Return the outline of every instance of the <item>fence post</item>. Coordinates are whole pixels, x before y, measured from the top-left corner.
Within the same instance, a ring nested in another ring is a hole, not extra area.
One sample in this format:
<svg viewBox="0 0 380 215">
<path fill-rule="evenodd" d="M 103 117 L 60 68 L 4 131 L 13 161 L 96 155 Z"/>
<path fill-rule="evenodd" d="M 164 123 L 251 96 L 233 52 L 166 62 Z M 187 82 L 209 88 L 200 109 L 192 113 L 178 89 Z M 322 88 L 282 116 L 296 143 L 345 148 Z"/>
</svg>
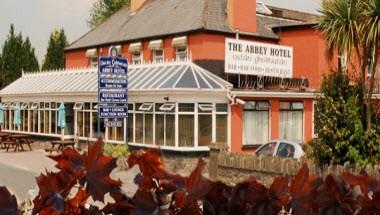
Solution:
<svg viewBox="0 0 380 215">
<path fill-rule="evenodd" d="M 219 165 L 218 158 L 221 151 L 227 151 L 228 149 L 228 145 L 224 143 L 211 143 L 209 147 L 210 148 L 210 152 L 209 169 L 209 176 L 211 180 L 217 180 L 218 176 L 218 171 Z"/>
</svg>

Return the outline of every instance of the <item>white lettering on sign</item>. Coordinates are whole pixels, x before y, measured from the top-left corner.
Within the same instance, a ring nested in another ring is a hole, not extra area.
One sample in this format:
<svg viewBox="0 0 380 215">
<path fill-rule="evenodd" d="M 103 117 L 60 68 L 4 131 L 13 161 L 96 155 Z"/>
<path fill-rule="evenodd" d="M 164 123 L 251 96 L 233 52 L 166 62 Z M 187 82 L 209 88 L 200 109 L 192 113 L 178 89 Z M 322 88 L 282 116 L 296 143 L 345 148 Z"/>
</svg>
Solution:
<svg viewBox="0 0 380 215">
<path fill-rule="evenodd" d="M 233 74 L 242 74 L 266 76 L 291 78 L 293 71 L 293 47 L 274 45 L 270 44 L 246 41 L 226 38 L 225 47 L 225 72 Z"/>
</svg>

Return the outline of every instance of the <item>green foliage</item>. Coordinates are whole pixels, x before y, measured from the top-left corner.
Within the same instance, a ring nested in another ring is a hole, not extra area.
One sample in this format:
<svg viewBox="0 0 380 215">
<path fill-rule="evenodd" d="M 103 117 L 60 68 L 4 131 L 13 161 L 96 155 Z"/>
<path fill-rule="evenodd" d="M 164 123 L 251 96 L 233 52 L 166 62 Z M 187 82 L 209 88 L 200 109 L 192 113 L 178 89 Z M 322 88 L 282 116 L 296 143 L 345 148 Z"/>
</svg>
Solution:
<svg viewBox="0 0 380 215">
<path fill-rule="evenodd" d="M 65 66 L 65 60 L 64 49 L 68 43 L 67 40 L 66 36 L 63 29 L 59 30 L 55 29 L 51 34 L 50 37 L 46 55 L 45 54 L 45 59 L 42 68 L 42 70 L 46 70 L 63 69 Z"/>
<path fill-rule="evenodd" d="M 127 145 L 123 144 L 112 144 L 108 143 L 104 145 L 104 150 L 105 154 L 109 155 L 113 157 L 125 157 L 129 155 L 130 153 L 130 152 Z"/>
<path fill-rule="evenodd" d="M 315 132 L 319 138 L 314 139 L 311 144 L 312 150 L 312 157 L 320 164 L 327 164 L 331 162 L 335 164 L 343 164 L 346 162 L 355 163 L 359 165 L 364 165 L 370 163 L 376 163 L 380 155 L 380 129 L 376 127 L 370 130 L 365 130 L 360 108 L 362 107 L 359 102 L 362 96 L 357 86 L 350 86 L 346 76 L 341 73 L 333 73 L 325 78 L 321 88 L 322 96 L 317 99 L 315 115 Z"/>
<path fill-rule="evenodd" d="M 13 24 L 10 27 L 10 31 L 8 36 L 2 48 L 2 54 L 0 62 L 1 74 L 0 78 L 1 84 L 1 88 L 6 86 L 21 76 L 22 70 L 27 71 L 34 71 L 39 69 L 38 62 L 34 52 L 34 49 L 31 44 L 29 38 L 24 41 L 21 33 L 16 35 Z"/>
<path fill-rule="evenodd" d="M 130 0 L 96 0 L 98 1 L 94 2 L 92 8 L 90 12 L 90 17 L 88 21 L 88 25 L 92 28 L 96 27 L 105 21 L 106 19 L 119 10 L 123 7 L 130 4 Z"/>
</svg>

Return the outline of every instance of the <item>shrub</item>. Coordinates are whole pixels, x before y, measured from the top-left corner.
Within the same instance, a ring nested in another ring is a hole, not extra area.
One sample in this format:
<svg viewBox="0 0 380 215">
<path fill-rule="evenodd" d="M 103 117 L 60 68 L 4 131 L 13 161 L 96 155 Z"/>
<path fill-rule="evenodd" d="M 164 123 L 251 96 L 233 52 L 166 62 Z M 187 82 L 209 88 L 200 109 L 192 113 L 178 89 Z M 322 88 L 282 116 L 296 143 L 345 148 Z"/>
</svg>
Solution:
<svg viewBox="0 0 380 215">
<path fill-rule="evenodd" d="M 376 124 L 377 117 L 373 117 L 374 120 L 372 129 L 368 131 L 364 130 L 365 121 L 363 117 L 363 106 L 361 105 L 362 97 L 358 86 L 351 86 L 346 76 L 340 73 L 333 73 L 326 77 L 323 81 L 321 89 L 322 96 L 318 97 L 315 112 L 315 132 L 317 136 L 311 143 L 311 156 L 321 165 L 332 163 L 337 164 L 343 164 L 347 162 L 354 163 L 358 165 L 374 164 L 378 162 L 380 154 L 379 128 Z"/>
<path fill-rule="evenodd" d="M 108 143 L 104 145 L 104 153 L 107 155 L 118 158 L 121 157 L 126 157 L 130 154 L 128 146 L 125 144 L 112 144 Z"/>
</svg>

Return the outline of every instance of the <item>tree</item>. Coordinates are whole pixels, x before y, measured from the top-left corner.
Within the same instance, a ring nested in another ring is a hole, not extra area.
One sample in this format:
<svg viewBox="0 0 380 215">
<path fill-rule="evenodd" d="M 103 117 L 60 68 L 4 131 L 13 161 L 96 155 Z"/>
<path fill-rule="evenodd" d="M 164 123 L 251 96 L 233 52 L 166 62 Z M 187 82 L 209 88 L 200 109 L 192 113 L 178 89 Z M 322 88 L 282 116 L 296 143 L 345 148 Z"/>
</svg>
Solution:
<svg viewBox="0 0 380 215">
<path fill-rule="evenodd" d="M 39 66 L 37 58 L 35 54 L 35 50 L 32 46 L 28 37 L 27 36 L 25 40 L 23 43 L 24 56 L 23 57 L 23 70 L 26 71 L 37 71 L 39 70 Z"/>
<path fill-rule="evenodd" d="M 2 70 L 1 77 L 1 88 L 6 86 L 21 76 L 22 72 L 23 62 L 22 62 L 24 50 L 23 52 L 23 42 L 21 32 L 17 36 L 15 33 L 13 23 L 10 27 L 9 35 L 4 43 L 2 51 L 1 66 Z"/>
<path fill-rule="evenodd" d="M 362 121 L 365 122 L 365 126 L 368 131 L 371 129 L 373 123 L 372 116 L 372 97 L 374 86 L 374 76 L 377 69 L 377 63 L 379 59 L 378 51 L 380 47 L 380 1 L 376 0 L 325 0 L 321 11 L 322 17 L 318 25 L 318 27 L 326 37 L 330 53 L 337 50 L 341 60 L 348 58 L 351 63 L 353 54 L 356 53 L 360 68 L 360 82 L 362 91 L 365 96 L 362 101 L 364 107 Z M 339 67 L 339 71 L 345 71 L 347 68 L 345 64 L 340 61 L 339 65 L 344 65 Z M 369 81 L 367 81 L 367 74 L 369 74 Z"/>
<path fill-rule="evenodd" d="M 39 70 L 38 60 L 35 54 L 35 50 L 32 46 L 30 41 L 27 36 L 24 42 L 22 33 L 15 34 L 14 26 L 15 25 L 11 24 L 9 34 L 2 48 L 2 54 L 0 60 L 0 72 L 1 70 L 0 79 L 1 88 L 2 88 L 8 85 L 21 76 L 22 71 L 35 71 Z"/>
<path fill-rule="evenodd" d="M 105 21 L 106 19 L 119 10 L 123 7 L 130 4 L 130 0 L 96 0 L 98 1 L 94 2 L 90 12 L 90 17 L 88 21 L 88 25 L 92 28 L 96 27 Z"/>
<path fill-rule="evenodd" d="M 65 66 L 65 60 L 64 49 L 68 43 L 63 29 L 59 30 L 56 29 L 51 33 L 45 58 L 42 68 L 42 70 L 44 70 L 63 69 Z"/>
<path fill-rule="evenodd" d="M 345 72 L 347 68 L 347 61 L 352 55 L 353 51 L 359 51 L 361 38 L 361 18 L 363 15 L 363 9 L 361 0 L 332 0 L 324 2 L 321 12 L 322 15 L 317 27 L 324 35 L 326 37 L 328 48 L 328 50 L 331 56 L 337 50 L 339 59 L 338 66 L 339 64 L 338 72 Z"/>
<path fill-rule="evenodd" d="M 380 144 L 379 127 L 375 126 L 370 130 L 364 130 L 364 124 L 361 119 L 360 110 L 362 107 L 359 102 L 362 96 L 361 91 L 359 86 L 350 86 L 347 76 L 340 72 L 334 72 L 323 80 L 321 88 L 322 96 L 317 99 L 315 115 L 315 132 L 318 138 L 314 139 L 311 144 L 312 150 L 312 157 L 321 165 L 330 163 L 339 164 L 343 164 L 347 162 L 363 165 L 377 163 L 380 157 Z"/>
<path fill-rule="evenodd" d="M 365 12 L 363 22 L 363 32 L 366 32 L 365 36 L 363 39 L 364 47 L 369 54 L 369 65 L 368 72 L 370 76 L 369 84 L 367 94 L 367 106 L 366 110 L 367 124 L 367 129 L 371 129 L 372 122 L 371 118 L 372 114 L 372 96 L 374 85 L 374 77 L 377 70 L 377 63 L 379 59 L 379 55 L 378 50 L 380 47 L 380 1 L 376 0 L 367 0 L 363 3 Z"/>
</svg>

